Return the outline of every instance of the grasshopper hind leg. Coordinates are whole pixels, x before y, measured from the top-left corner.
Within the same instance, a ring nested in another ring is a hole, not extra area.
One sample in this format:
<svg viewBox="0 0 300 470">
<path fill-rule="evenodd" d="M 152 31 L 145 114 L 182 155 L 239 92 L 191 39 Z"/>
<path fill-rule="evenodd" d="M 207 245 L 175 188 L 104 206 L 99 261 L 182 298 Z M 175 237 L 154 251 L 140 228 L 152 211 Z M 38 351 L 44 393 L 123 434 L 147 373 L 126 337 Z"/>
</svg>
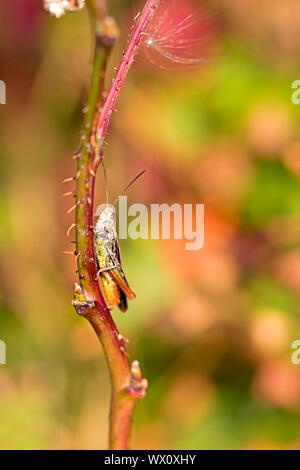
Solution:
<svg viewBox="0 0 300 470">
<path fill-rule="evenodd" d="M 118 307 L 122 312 L 126 312 L 128 308 L 126 295 L 125 295 L 123 291 L 118 287 L 119 296 L 118 303 Z"/>
</svg>

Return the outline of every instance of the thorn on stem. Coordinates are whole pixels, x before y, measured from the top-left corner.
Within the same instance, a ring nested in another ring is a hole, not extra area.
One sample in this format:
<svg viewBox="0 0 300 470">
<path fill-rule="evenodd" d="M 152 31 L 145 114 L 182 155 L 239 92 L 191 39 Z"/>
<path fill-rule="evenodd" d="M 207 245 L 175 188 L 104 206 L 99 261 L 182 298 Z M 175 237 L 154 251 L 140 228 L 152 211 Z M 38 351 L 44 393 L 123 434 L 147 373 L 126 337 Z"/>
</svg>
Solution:
<svg viewBox="0 0 300 470">
<path fill-rule="evenodd" d="M 124 345 L 129 343 L 129 340 L 127 338 L 120 334 L 118 334 L 118 338 L 120 342 L 123 345 L 121 346 L 126 346 Z"/>
<path fill-rule="evenodd" d="M 96 176 L 96 175 L 93 169 L 89 166 L 89 174 L 94 177 Z"/>
<path fill-rule="evenodd" d="M 67 233 L 67 237 L 69 237 L 71 230 L 76 227 L 76 224 L 74 223 L 68 228 Z"/>
<path fill-rule="evenodd" d="M 67 212 L 67 214 L 69 214 L 73 212 L 76 208 L 77 204 L 73 205 Z"/>
<path fill-rule="evenodd" d="M 73 177 L 69 177 L 71 178 L 67 178 L 63 180 L 63 184 L 64 183 L 70 182 L 75 180 L 75 178 Z"/>
<path fill-rule="evenodd" d="M 121 346 L 120 348 L 121 352 L 127 356 L 128 358 L 129 356 L 124 346 Z"/>
</svg>

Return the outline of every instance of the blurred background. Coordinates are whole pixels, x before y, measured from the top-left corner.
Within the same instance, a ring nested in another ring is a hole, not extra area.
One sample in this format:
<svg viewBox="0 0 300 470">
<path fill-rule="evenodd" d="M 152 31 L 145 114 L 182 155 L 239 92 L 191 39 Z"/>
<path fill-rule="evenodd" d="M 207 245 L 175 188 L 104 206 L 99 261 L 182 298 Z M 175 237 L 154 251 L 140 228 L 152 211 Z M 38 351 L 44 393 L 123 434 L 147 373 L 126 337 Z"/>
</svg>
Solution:
<svg viewBox="0 0 300 470">
<path fill-rule="evenodd" d="M 112 200 L 142 168 L 148 173 L 128 191 L 129 203 L 205 203 L 205 247 L 200 252 L 185 251 L 185 241 L 128 240 L 121 243 L 123 262 L 129 282 L 138 296 L 125 315 L 115 310 L 113 314 L 121 333 L 129 339 L 130 360 L 138 359 L 149 382 L 148 394 L 135 409 L 132 449 L 300 449 L 300 367 L 291 363 L 292 342 L 300 338 L 300 183 L 300 107 L 291 103 L 292 82 L 300 77 L 300 6 L 297 0 L 216 0 L 206 2 L 218 18 L 215 32 L 221 51 L 219 58 L 198 69 L 163 70 L 148 63 L 141 53 L 123 90 L 109 131 L 106 163 Z M 72 154 L 78 147 L 83 104 L 90 71 L 92 44 L 87 10 L 68 14 L 58 20 L 44 13 L 41 0 L 0 0 L 0 77 L 7 85 L 7 105 L 0 105 L 0 254 L 1 260 L 0 337 L 7 345 L 7 365 L 0 365 L 0 449 L 106 449 L 110 387 L 104 355 L 88 322 L 76 315 L 71 305 L 72 291 L 76 276 L 75 258 L 62 252 L 73 251 L 73 235 L 68 240 L 66 233 L 74 218 L 66 213 L 74 200 L 62 197 L 62 193 L 73 189 L 72 183 L 62 185 L 62 181 L 76 172 Z M 111 60 L 111 69 L 118 64 L 136 8 L 132 1 L 109 0 L 109 6 L 123 32 Z M 96 204 L 104 201 L 102 172 L 98 172 Z"/>
</svg>

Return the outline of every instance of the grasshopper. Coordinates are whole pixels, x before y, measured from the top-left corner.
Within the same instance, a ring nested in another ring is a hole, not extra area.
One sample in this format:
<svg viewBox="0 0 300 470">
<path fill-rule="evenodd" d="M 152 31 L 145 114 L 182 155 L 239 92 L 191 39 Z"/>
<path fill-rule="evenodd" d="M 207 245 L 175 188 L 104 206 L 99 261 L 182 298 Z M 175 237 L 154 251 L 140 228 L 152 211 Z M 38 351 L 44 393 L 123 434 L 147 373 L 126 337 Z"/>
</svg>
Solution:
<svg viewBox="0 0 300 470">
<path fill-rule="evenodd" d="M 107 182 L 105 168 L 103 165 L 106 187 L 106 196 L 107 202 L 103 208 L 103 205 L 99 206 L 96 212 L 97 220 L 94 230 L 94 247 L 95 255 L 98 271 L 99 280 L 103 289 L 107 304 L 109 308 L 117 307 L 124 313 L 127 309 L 127 298 L 131 300 L 136 298 L 135 294 L 130 287 L 125 276 L 122 265 L 119 241 L 116 229 L 116 211 L 115 206 L 108 203 Z M 136 177 L 131 182 L 124 190 L 122 194 L 145 172 L 145 170 Z"/>
</svg>

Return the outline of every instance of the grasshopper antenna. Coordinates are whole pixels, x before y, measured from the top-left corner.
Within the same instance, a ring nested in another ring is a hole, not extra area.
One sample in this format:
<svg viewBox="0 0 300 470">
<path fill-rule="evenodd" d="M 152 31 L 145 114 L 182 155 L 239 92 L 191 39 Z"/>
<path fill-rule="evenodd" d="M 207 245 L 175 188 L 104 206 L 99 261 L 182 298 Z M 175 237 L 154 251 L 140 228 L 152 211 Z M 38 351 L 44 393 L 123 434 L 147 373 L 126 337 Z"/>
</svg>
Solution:
<svg viewBox="0 0 300 470">
<path fill-rule="evenodd" d="M 113 203 L 113 205 L 117 202 L 118 198 L 124 194 L 133 184 L 134 183 L 147 171 L 145 170 L 143 170 L 125 187 L 121 194 L 117 197 Z"/>
<path fill-rule="evenodd" d="M 102 164 L 104 176 L 105 184 L 106 200 L 106 202 L 107 206 L 109 202 L 108 187 L 108 182 L 107 177 L 106 170 L 103 159 L 102 161 Z"/>
</svg>

